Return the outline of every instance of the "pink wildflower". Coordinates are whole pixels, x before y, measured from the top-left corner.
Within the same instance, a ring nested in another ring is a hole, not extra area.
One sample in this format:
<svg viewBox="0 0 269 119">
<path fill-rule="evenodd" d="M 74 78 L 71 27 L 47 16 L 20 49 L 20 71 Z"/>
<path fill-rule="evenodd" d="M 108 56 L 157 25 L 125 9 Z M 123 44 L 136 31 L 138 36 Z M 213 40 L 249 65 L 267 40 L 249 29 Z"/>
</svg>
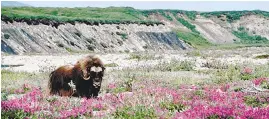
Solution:
<svg viewBox="0 0 269 119">
<path fill-rule="evenodd" d="M 252 73 L 252 69 L 248 67 L 245 67 L 242 72 L 244 74 L 251 74 Z"/>
<path fill-rule="evenodd" d="M 108 86 L 109 89 L 113 89 L 116 88 L 116 84 L 114 83 L 110 83 Z"/>
<path fill-rule="evenodd" d="M 262 82 L 267 81 L 269 81 L 269 79 L 267 78 L 261 77 L 263 78 L 258 78 L 253 80 L 253 83 L 257 86 L 262 84 Z"/>
</svg>

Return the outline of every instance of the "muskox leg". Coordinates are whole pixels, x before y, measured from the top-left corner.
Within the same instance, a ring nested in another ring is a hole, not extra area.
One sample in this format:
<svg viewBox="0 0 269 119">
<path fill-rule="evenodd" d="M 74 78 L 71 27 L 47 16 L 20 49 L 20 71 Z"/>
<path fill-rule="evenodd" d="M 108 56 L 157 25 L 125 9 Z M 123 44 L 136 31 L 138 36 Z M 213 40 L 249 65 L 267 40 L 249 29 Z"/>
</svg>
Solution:
<svg viewBox="0 0 269 119">
<path fill-rule="evenodd" d="M 74 97 L 79 97 L 79 95 L 76 90 L 72 95 Z"/>
<path fill-rule="evenodd" d="M 57 94 L 61 96 L 71 96 L 73 91 L 72 90 L 70 86 L 67 84 L 69 83 L 71 79 L 67 77 L 65 77 L 62 75 L 54 71 L 54 73 L 53 71 L 50 75 L 49 86 L 50 91 L 50 95 L 57 95 Z"/>
<path fill-rule="evenodd" d="M 92 95 L 95 99 L 97 97 L 100 90 L 100 86 L 94 86 L 92 90 Z"/>
<path fill-rule="evenodd" d="M 83 97 L 90 98 L 92 97 L 92 81 L 90 80 L 78 80 L 76 86 L 77 93 L 79 97 Z"/>
<path fill-rule="evenodd" d="M 84 87 L 85 89 L 84 88 L 85 92 L 86 93 L 84 93 L 86 98 L 88 99 L 92 97 L 92 86 L 88 85 Z"/>
<path fill-rule="evenodd" d="M 59 94 L 63 84 L 64 83 L 63 78 L 64 77 L 60 76 L 56 73 L 55 72 L 54 70 L 50 75 L 50 78 L 48 86 L 49 86 L 50 94 L 50 95 L 54 95 Z"/>
<path fill-rule="evenodd" d="M 73 92 L 72 90 L 67 90 L 61 89 L 60 92 L 60 94 L 58 95 L 63 96 L 68 96 L 68 97 L 72 96 Z"/>
<path fill-rule="evenodd" d="M 92 95 L 95 99 L 97 97 L 101 87 L 101 82 L 95 81 L 93 81 Z"/>
<path fill-rule="evenodd" d="M 93 92 L 93 96 L 95 99 L 98 95 L 100 89 L 94 89 Z"/>
<path fill-rule="evenodd" d="M 62 88 L 59 93 L 60 96 L 72 96 L 73 92 L 72 88 L 70 87 L 68 83 L 72 80 L 69 78 L 64 78 L 64 84 L 63 82 Z"/>
</svg>

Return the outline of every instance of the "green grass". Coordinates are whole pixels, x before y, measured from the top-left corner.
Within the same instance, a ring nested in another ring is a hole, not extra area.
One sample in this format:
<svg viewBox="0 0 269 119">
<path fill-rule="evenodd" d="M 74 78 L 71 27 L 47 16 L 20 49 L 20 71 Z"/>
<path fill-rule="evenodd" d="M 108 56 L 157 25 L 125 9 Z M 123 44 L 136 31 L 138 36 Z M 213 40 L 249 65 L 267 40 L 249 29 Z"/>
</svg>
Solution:
<svg viewBox="0 0 269 119">
<path fill-rule="evenodd" d="M 142 24 L 150 25 L 157 24 L 164 24 L 159 21 L 152 21 L 147 18 L 150 14 L 157 13 L 163 16 L 172 22 L 173 18 L 167 13 L 172 13 L 175 17 L 177 13 L 185 14 L 189 18 L 193 20 L 195 19 L 197 12 L 193 11 L 173 10 L 139 10 L 129 7 L 117 7 L 97 8 L 93 7 L 79 8 L 58 8 L 36 7 L 2 7 L 1 12 L 2 20 L 11 22 L 16 21 L 24 21 L 30 24 L 30 21 L 34 21 L 34 20 L 43 22 L 47 20 L 57 22 L 61 22 L 74 24 L 76 22 L 80 22 L 88 24 L 92 24 L 96 25 L 100 23 L 101 24 L 131 24 L 129 23 Z"/>
<path fill-rule="evenodd" d="M 200 50 L 194 50 L 186 53 L 188 54 L 186 55 L 191 56 L 201 56 L 201 54 Z"/>
<path fill-rule="evenodd" d="M 14 72 L 7 70 L 1 70 L 1 80 L 14 80 L 23 79 L 33 76 L 33 74 L 25 72 Z"/>
<path fill-rule="evenodd" d="M 198 13 L 197 11 L 172 10 L 167 9 L 167 10 L 162 9 L 146 10 L 140 10 L 129 7 L 111 7 L 103 8 L 89 7 L 81 8 L 83 7 L 70 8 L 36 7 L 2 7 L 1 12 L 2 20 L 8 21 L 13 22 L 11 21 L 16 21 L 39 20 L 49 20 L 59 22 L 67 22 L 73 24 L 76 22 L 81 22 L 89 24 L 121 24 L 119 23 L 128 24 L 130 23 L 152 25 L 155 24 L 164 24 L 159 21 L 152 21 L 147 17 L 151 14 L 159 14 L 171 21 L 173 20 L 169 14 L 170 12 L 172 16 L 177 17 L 177 14 L 182 14 L 186 16 L 191 20 L 195 20 Z M 249 14 L 256 14 L 264 16 L 269 18 L 269 12 L 263 11 L 255 10 L 253 11 L 232 11 L 210 12 L 204 12 L 200 14 L 206 17 L 215 16 L 226 15 L 229 22 L 240 19 L 241 16 Z M 180 21 L 183 22 L 185 21 Z"/>
<path fill-rule="evenodd" d="M 265 65 L 255 65 L 255 68 L 252 68 L 253 72 L 250 74 L 242 73 L 243 67 L 247 65 L 246 64 L 244 65 L 230 65 L 225 69 L 219 69 L 211 71 L 210 73 L 214 74 L 214 82 L 218 84 L 226 83 L 241 80 L 252 80 L 256 78 L 263 77 L 269 77 L 269 74 L 267 73 L 269 69 L 269 64 Z M 247 64 L 250 65 L 254 65 L 252 64 Z"/>
<path fill-rule="evenodd" d="M 78 22 L 84 22 L 90 24 L 99 24 L 97 23 L 106 24 L 117 24 L 122 23 L 126 24 L 130 23 L 143 24 L 149 25 L 156 24 L 162 24 L 161 22 L 155 21 L 151 21 L 142 19 L 143 14 L 139 11 L 129 7 L 119 7 L 97 8 L 93 8 L 89 7 L 83 8 L 48 8 L 44 7 L 40 8 L 28 7 L 4 7 L 0 10 L 2 11 L 1 16 L 8 21 L 13 21 L 13 20 L 17 21 L 24 20 L 52 20 L 58 22 L 67 22 L 71 23 Z"/>
<path fill-rule="evenodd" d="M 185 42 L 189 44 L 195 48 L 207 48 L 213 45 L 204 38 L 198 34 L 196 33 L 189 32 L 177 30 L 175 31 L 177 35 L 180 39 L 185 41 Z"/>
<path fill-rule="evenodd" d="M 215 44 L 215 45 L 210 47 L 210 49 L 224 49 L 222 50 L 229 49 L 235 49 L 247 47 L 269 47 L 269 44 L 260 43 L 250 44 L 240 44 L 236 43 L 238 44 Z"/>
<path fill-rule="evenodd" d="M 13 93 L 16 88 L 23 86 L 21 85 L 28 84 L 39 85 L 43 87 L 47 86 L 47 82 L 49 78 L 49 73 L 51 72 L 34 73 L 18 71 L 13 71 L 2 69 L 1 72 L 1 84 L 2 86 L 1 91 L 4 92 L 9 93 Z"/>
<path fill-rule="evenodd" d="M 145 16 L 149 16 L 151 14 L 157 14 L 157 13 L 163 16 L 169 20 L 172 21 L 172 20 L 171 16 L 165 14 L 165 12 L 170 13 L 168 12 L 172 13 L 172 15 L 176 17 L 178 15 L 176 14 L 181 14 L 186 15 L 189 19 L 194 20 L 195 20 L 197 13 L 196 11 L 192 11 L 176 10 L 168 10 L 160 9 L 156 9 L 154 10 L 141 10 L 142 14 Z"/>
<path fill-rule="evenodd" d="M 181 24 L 185 26 L 193 32 L 199 34 L 201 34 L 194 28 L 196 28 L 195 25 L 193 25 L 184 19 L 182 18 L 177 18 L 177 19 Z"/>
<path fill-rule="evenodd" d="M 155 12 L 158 13 L 170 21 L 173 21 L 173 19 L 169 14 L 168 15 L 169 11 L 159 10 Z"/>
<path fill-rule="evenodd" d="M 233 31 L 232 33 L 237 37 L 241 39 L 240 42 L 237 43 L 241 43 L 248 44 L 263 43 L 269 43 L 269 40 L 266 38 L 259 35 L 253 35 L 255 36 L 250 35 L 245 31 L 243 29 L 240 31 Z"/>
<path fill-rule="evenodd" d="M 214 82 L 217 84 L 223 84 L 231 82 L 240 80 L 240 68 L 239 70 L 238 66 L 234 66 L 232 65 L 230 66 L 226 69 L 218 69 L 211 72 L 214 74 Z"/>
<path fill-rule="evenodd" d="M 101 19 L 120 20 L 118 19 L 125 20 L 140 20 L 140 18 L 138 17 L 139 13 L 134 9 L 132 8 L 117 7 L 99 8 L 93 8 L 89 7 L 85 8 L 47 8 L 43 7 L 38 8 L 28 7 L 16 7 L 12 8 L 8 7 L 4 7 L 3 9 L 2 7 L 2 14 L 8 15 L 17 14 L 23 15 L 28 16 L 26 15 L 33 16 L 53 16 L 61 18 L 61 17 L 74 18 L 96 19 Z"/>
</svg>

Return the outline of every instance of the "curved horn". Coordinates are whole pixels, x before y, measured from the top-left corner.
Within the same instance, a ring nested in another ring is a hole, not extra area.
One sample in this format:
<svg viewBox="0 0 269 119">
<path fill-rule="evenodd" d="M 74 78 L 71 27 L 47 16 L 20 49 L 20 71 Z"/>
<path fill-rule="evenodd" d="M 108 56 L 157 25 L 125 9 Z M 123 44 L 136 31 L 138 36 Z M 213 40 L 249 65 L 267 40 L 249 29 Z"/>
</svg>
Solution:
<svg viewBox="0 0 269 119">
<path fill-rule="evenodd" d="M 85 80 L 89 80 L 90 78 L 90 76 L 87 78 L 83 76 L 84 81 Z"/>
<path fill-rule="evenodd" d="M 89 80 L 90 78 L 90 74 L 87 78 L 87 69 L 85 68 L 83 69 L 82 70 L 82 76 L 84 80 Z"/>
<path fill-rule="evenodd" d="M 88 75 L 87 66 L 87 64 L 88 66 L 90 61 L 91 63 L 91 59 L 90 59 L 86 57 L 87 58 L 84 58 L 78 61 L 78 63 L 80 66 L 81 72 L 82 70 L 82 76 L 84 80 L 89 80 L 90 79 L 90 75 Z"/>
</svg>

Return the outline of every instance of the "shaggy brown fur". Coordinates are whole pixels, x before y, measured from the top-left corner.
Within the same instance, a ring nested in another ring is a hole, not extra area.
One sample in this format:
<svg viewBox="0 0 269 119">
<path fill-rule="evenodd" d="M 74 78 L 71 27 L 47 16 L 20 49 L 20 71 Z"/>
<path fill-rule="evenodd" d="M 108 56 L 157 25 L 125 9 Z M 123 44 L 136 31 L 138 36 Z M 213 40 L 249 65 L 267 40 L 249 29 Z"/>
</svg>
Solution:
<svg viewBox="0 0 269 119">
<path fill-rule="evenodd" d="M 61 96 L 71 96 L 73 92 L 71 88 L 68 84 L 70 81 L 71 83 L 72 78 L 73 78 L 72 74 L 74 66 L 70 65 L 64 65 L 66 66 L 62 66 L 55 70 L 56 71 L 51 72 L 50 76 L 49 85 L 50 93 L 51 95 L 55 95 L 57 94 Z M 70 93 L 67 93 L 68 92 Z"/>
<path fill-rule="evenodd" d="M 104 65 L 100 59 L 97 56 L 91 55 L 88 56 L 79 60 L 74 66 L 70 65 L 61 66 L 50 74 L 50 78 L 49 83 L 50 94 L 53 95 L 69 96 L 73 95 L 74 97 L 74 94 L 82 97 L 86 97 L 88 98 L 93 97 L 97 97 L 100 90 L 103 74 L 104 76 L 104 69 L 105 71 Z M 76 92 L 75 94 L 72 88 L 67 84 L 71 82 L 71 80 L 73 81 L 76 86 Z"/>
</svg>

